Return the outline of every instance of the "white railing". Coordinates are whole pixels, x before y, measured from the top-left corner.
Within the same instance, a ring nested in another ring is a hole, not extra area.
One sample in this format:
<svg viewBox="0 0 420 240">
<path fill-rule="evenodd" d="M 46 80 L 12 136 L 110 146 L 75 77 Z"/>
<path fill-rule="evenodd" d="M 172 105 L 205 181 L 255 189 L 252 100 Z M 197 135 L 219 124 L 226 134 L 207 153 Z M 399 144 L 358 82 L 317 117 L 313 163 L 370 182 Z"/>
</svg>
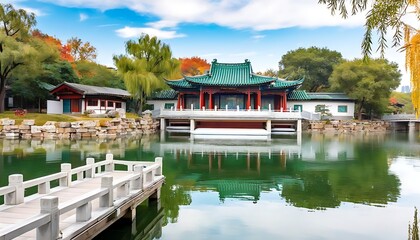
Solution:
<svg viewBox="0 0 420 240">
<path fill-rule="evenodd" d="M 59 205 L 58 197 L 52 196 L 45 196 L 41 198 L 40 205 L 40 214 L 8 228 L 0 229 L 0 240 L 12 239 L 34 229 L 37 229 L 37 239 L 55 239 L 59 238 L 59 221 L 60 215 L 76 209 L 76 222 L 84 222 L 89 220 L 92 215 L 92 201 L 98 199 L 100 208 L 108 208 L 114 206 L 115 201 L 123 199 L 131 195 L 130 191 L 134 191 L 138 193 L 143 190 L 148 188 L 164 178 L 162 174 L 162 157 L 157 157 L 154 162 L 140 162 L 113 160 L 113 154 L 106 154 L 106 160 L 95 163 L 93 158 L 86 158 L 86 165 L 77 168 L 71 169 L 71 165 L 67 163 L 61 164 L 61 172 L 31 180 L 23 182 L 23 176 L 20 174 L 9 175 L 9 186 L 0 188 L 0 196 L 5 196 L 5 205 L 16 205 L 24 202 L 24 192 L 27 188 L 38 186 L 38 194 L 47 194 L 52 190 L 59 190 L 81 181 L 87 178 L 93 178 L 97 175 L 101 175 L 101 186 L 71 201 L 65 202 Z M 112 176 L 107 176 L 101 172 L 114 172 L 114 165 L 122 165 L 126 167 L 127 176 L 115 182 Z M 59 180 L 59 186 L 52 189 L 50 187 L 50 181 Z M 76 179 L 72 181 L 74 174 Z M 116 193 L 114 197 L 114 189 Z"/>
<path fill-rule="evenodd" d="M 409 120 L 417 120 L 415 114 L 386 114 L 388 115 L 383 115 L 382 120 L 388 121 Z"/>
<path fill-rule="evenodd" d="M 199 118 L 227 118 L 231 119 L 238 118 L 261 119 L 299 119 L 316 120 L 319 118 L 319 114 L 314 114 L 306 111 L 302 111 L 290 109 L 285 109 L 284 111 L 264 110 L 259 110 L 251 109 L 253 110 L 235 109 L 200 109 L 182 109 L 178 110 L 174 109 L 161 109 L 159 117 L 166 118 L 186 118 L 190 119 Z"/>
</svg>

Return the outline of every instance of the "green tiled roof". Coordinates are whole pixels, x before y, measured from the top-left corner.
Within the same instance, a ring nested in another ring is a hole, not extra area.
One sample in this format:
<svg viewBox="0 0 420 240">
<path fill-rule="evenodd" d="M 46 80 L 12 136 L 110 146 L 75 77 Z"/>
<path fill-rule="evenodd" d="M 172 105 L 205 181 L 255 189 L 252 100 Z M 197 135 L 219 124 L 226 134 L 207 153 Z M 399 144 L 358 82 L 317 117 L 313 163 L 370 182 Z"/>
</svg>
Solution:
<svg viewBox="0 0 420 240">
<path fill-rule="evenodd" d="M 150 99 L 161 100 L 166 99 L 170 100 L 177 99 L 177 94 L 178 94 L 175 90 L 171 89 L 167 90 L 164 90 L 153 93 Z"/>
<path fill-rule="evenodd" d="M 302 83 L 304 79 L 293 81 L 288 81 L 274 77 L 263 76 L 253 73 L 251 63 L 247 60 L 243 63 L 218 63 L 217 60 L 213 60 L 211 67 L 209 72 L 203 75 L 193 76 L 184 76 L 184 78 L 179 80 L 173 80 L 171 81 L 167 80 L 167 84 L 174 89 L 187 88 L 197 88 L 201 86 L 211 86 L 230 87 L 259 86 L 261 85 L 267 89 L 278 89 L 296 87 Z"/>
<path fill-rule="evenodd" d="M 298 90 L 296 90 L 287 95 L 288 100 L 310 100 L 310 98 L 306 92 L 307 91 Z"/>
<path fill-rule="evenodd" d="M 246 60 L 244 63 L 218 63 L 217 61 L 213 61 L 209 73 L 204 75 L 190 77 L 185 75 L 185 79 L 189 82 L 196 84 L 208 86 L 226 86 L 233 87 L 240 86 L 257 85 L 270 83 L 276 80 L 274 79 L 276 78 L 260 76 L 252 73 L 252 68 L 250 62 Z"/>
<path fill-rule="evenodd" d="M 181 80 L 166 80 L 166 82 L 170 87 L 177 88 L 194 88 L 194 86 L 190 83 L 184 79 L 179 79 Z"/>
<path fill-rule="evenodd" d="M 345 101 L 354 100 L 350 98 L 344 93 L 326 93 L 316 92 L 314 93 L 307 93 L 310 99 L 313 100 L 347 100 Z"/>
<path fill-rule="evenodd" d="M 276 81 L 268 86 L 267 89 L 280 89 L 285 88 L 296 87 L 302 84 L 304 80 L 303 79 L 291 81 L 289 81 L 282 79 L 277 79 Z"/>
</svg>

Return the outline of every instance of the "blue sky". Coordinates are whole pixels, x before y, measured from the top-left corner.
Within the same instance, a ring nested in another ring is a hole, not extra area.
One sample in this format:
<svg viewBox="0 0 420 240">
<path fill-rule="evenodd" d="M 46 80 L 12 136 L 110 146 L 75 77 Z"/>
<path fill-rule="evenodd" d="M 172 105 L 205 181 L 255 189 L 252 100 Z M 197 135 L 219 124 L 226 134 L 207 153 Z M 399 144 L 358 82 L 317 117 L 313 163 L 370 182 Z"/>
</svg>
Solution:
<svg viewBox="0 0 420 240">
<path fill-rule="evenodd" d="M 331 15 L 326 6 L 317 4 L 318 0 L 125 0 L 0 0 L 1 3 L 11 3 L 17 8 L 22 8 L 37 15 L 37 28 L 47 34 L 57 37 L 64 43 L 71 37 L 77 37 L 89 42 L 98 49 L 97 63 L 113 67 L 112 56 L 125 53 L 124 45 L 127 40 L 138 38 L 142 32 L 154 35 L 171 46 L 174 57 L 187 57 L 198 56 L 210 61 L 215 58 L 220 62 L 242 62 L 246 59 L 250 59 L 255 72 L 278 68 L 278 62 L 286 52 L 301 47 L 324 47 L 341 52 L 344 58 L 351 59 L 361 57 L 360 43 L 363 36 L 364 15 L 355 16 L 345 20 Z M 390 48 L 385 55 L 388 59 L 398 63 L 403 74 L 403 85 L 409 85 L 408 75 L 404 68 L 404 54 Z"/>
</svg>

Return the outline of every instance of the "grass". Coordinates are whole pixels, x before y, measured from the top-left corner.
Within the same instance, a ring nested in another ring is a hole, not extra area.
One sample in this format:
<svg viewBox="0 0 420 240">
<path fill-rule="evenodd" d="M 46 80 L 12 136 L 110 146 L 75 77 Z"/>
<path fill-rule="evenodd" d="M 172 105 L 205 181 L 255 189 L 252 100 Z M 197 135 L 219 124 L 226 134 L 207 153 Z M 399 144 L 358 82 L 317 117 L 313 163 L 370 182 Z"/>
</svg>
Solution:
<svg viewBox="0 0 420 240">
<path fill-rule="evenodd" d="M 0 113 L 0 118 L 6 118 L 13 119 L 15 120 L 15 124 L 18 125 L 25 119 L 34 119 L 35 121 L 35 125 L 39 126 L 44 125 L 47 121 L 66 122 L 71 122 L 83 120 L 111 120 L 111 118 L 90 118 L 84 115 L 76 115 L 56 114 L 34 113 L 28 113 L 24 115 L 26 116 L 16 116 L 13 111 L 5 111 L 7 112 Z M 137 114 L 133 113 L 127 113 L 126 116 L 128 118 L 136 118 L 140 117 Z"/>
</svg>

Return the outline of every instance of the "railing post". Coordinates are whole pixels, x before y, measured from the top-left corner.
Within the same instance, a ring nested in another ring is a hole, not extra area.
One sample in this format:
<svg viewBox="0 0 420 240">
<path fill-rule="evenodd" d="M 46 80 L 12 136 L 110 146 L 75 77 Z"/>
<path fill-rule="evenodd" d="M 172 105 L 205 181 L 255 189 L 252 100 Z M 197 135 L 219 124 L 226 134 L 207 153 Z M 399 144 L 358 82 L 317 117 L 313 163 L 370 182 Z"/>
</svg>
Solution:
<svg viewBox="0 0 420 240">
<path fill-rule="evenodd" d="M 159 166 L 156 170 L 155 176 L 162 176 L 163 160 L 163 158 L 161 157 L 156 157 L 155 160 L 155 164 L 156 162 Z"/>
<path fill-rule="evenodd" d="M 12 174 L 14 175 L 9 175 L 8 182 L 9 180 L 9 186 L 11 186 L 15 187 L 15 191 L 7 194 L 5 196 L 5 204 L 8 205 L 16 205 L 24 202 L 24 196 L 23 179 L 23 175 L 21 174 Z"/>
<path fill-rule="evenodd" d="M 65 172 L 67 174 L 66 176 L 59 179 L 59 186 L 64 187 L 70 187 L 71 183 L 71 164 L 69 163 L 64 163 L 62 164 L 61 165 L 61 172 Z"/>
<path fill-rule="evenodd" d="M 46 224 L 37 228 L 37 239 L 58 239 L 59 235 L 59 218 L 60 218 L 58 206 L 58 197 L 56 196 L 48 196 L 41 198 L 40 202 L 41 214 L 50 214 L 50 221 Z"/>
<path fill-rule="evenodd" d="M 87 221 L 91 218 L 92 206 L 91 202 L 90 201 L 85 204 L 84 204 L 76 209 L 76 222 L 83 222 Z"/>
<path fill-rule="evenodd" d="M 129 193 L 129 189 L 130 187 L 128 182 L 127 182 L 123 184 L 117 188 L 117 198 L 120 198 L 127 197 Z"/>
<path fill-rule="evenodd" d="M 105 166 L 105 171 L 108 172 L 113 172 L 114 170 L 113 155 L 114 154 L 106 154 L 106 161 L 109 161 L 110 163 L 106 165 Z"/>
<path fill-rule="evenodd" d="M 268 107 L 269 112 L 271 112 L 271 104 L 269 104 Z"/>
<path fill-rule="evenodd" d="M 90 168 L 86 171 L 86 178 L 94 178 L 95 176 L 95 167 L 93 165 L 95 162 L 94 158 L 87 158 L 86 161 L 86 165 L 88 165 L 92 167 Z"/>
<path fill-rule="evenodd" d="M 113 177 L 111 176 L 105 176 L 101 178 L 101 188 L 106 188 L 108 189 L 108 193 L 100 197 L 100 207 L 112 207 L 113 205 Z"/>
<path fill-rule="evenodd" d="M 218 107 L 216 104 L 214 107 L 215 112 L 216 110 L 217 112 Z"/>
<path fill-rule="evenodd" d="M 43 183 L 42 183 L 38 185 L 38 193 L 41 194 L 48 194 L 50 191 L 50 182 L 48 181 Z"/>
<path fill-rule="evenodd" d="M 142 190 L 143 188 L 143 172 L 144 166 L 142 165 L 135 165 L 134 167 L 134 171 L 137 175 L 138 173 L 138 178 L 132 180 L 131 184 L 130 186 L 132 190 Z"/>
</svg>

